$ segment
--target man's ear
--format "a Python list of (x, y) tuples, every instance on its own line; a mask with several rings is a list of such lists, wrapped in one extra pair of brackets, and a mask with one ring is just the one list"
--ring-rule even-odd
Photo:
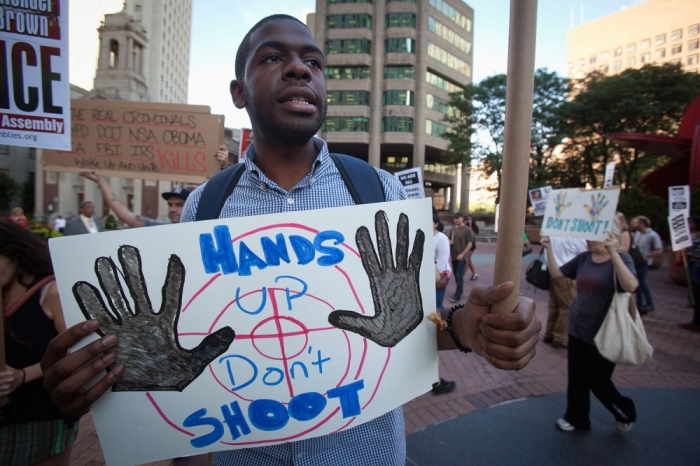
[(234, 105), (239, 109), (244, 109), (247, 103), (245, 98), (244, 85), (244, 81), (240, 80), (232, 80), (230, 84), (230, 91)]

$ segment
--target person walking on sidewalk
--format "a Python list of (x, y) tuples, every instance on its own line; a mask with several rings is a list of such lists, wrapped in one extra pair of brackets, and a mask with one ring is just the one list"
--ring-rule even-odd
[(693, 306), (694, 310), (692, 322), (686, 323), (677, 323), (681, 328), (697, 332), (700, 332), (700, 217), (694, 216), (689, 219), (693, 245), (690, 247), (686, 248), (684, 252), (687, 256), (691, 286), (694, 302)]
[[(576, 282), (564, 276), (554, 278), (549, 268), (550, 276), (548, 314), (544, 343), (551, 343), (553, 348), (563, 348), (568, 347), (568, 336), (567, 327), (570, 308), (576, 296)], [(573, 259), (579, 254), (588, 250), (586, 242), (580, 239), (565, 237), (551, 237), (550, 242), (550, 248), (545, 249), (545, 262), (550, 253), (559, 267), (561, 267)]]
[(646, 313), (654, 310), (654, 305), (650, 289), (646, 281), (646, 276), (655, 256), (661, 255), (663, 253), (661, 240), (659, 236), (651, 227), (651, 220), (645, 216), (639, 216), (633, 219), (633, 226), (636, 230), (633, 241), (633, 243), (639, 250), (646, 260), (646, 264), (636, 269), (639, 286), (636, 293), (637, 305), (642, 313)]
[[(444, 274), (446, 274), (448, 282), (452, 272), (450, 266), (450, 242), (447, 236), (442, 231), (441, 227), (442, 225), (437, 215), (433, 215), (434, 252), (436, 265), (438, 272), (438, 279)], [(444, 309), (444, 297), (446, 292), (446, 288), (436, 289), (436, 309)]]
[(455, 294), (449, 299), (455, 303), (460, 301), (463, 293), (464, 279), (464, 274), (466, 266), (466, 257), (472, 246), (473, 238), (472, 230), (464, 223), (464, 214), (459, 212), (454, 215), (454, 225), (450, 233), (450, 239), (452, 267), (456, 283), (456, 287)]
[(465, 224), (471, 229), (473, 237), (472, 245), (466, 256), (466, 267), (470, 270), (471, 274), (470, 281), (474, 281), (478, 279), (472, 259), (473, 254), (476, 248), (476, 235), (479, 234), (479, 229), (477, 224), (472, 215), (467, 215), (465, 219)]
[(590, 395), (591, 391), (615, 417), (615, 429), (619, 432), (629, 431), (636, 420), (636, 412), (633, 400), (620, 394), (611, 380), (615, 365), (601, 356), (594, 343), (594, 337), (603, 323), (614, 295), (616, 282), (620, 291), (634, 292), (638, 285), (632, 258), (626, 253), (618, 251), (616, 239), (611, 235), (604, 241), (587, 241), (588, 251), (580, 254), (560, 268), (553, 256), (551, 238), (544, 236), (541, 241), (548, 251), (548, 267), (553, 278), (567, 277), (577, 282), (577, 295), (570, 309), (569, 324), (567, 408), (565, 415), (556, 421), (556, 426), (563, 431), (590, 430)]

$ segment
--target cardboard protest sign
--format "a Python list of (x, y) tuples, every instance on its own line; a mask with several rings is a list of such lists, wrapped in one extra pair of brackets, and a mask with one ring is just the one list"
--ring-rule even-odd
[(412, 199), (425, 198), (425, 193), (421, 167), (417, 167), (393, 173), (394, 175), (404, 187), (408, 198)]
[(247, 149), (253, 142), (253, 130), (248, 128), (242, 128), (240, 132), (239, 152), (238, 159), (238, 163), (243, 163), (245, 160), (245, 153)]
[(669, 226), (669, 230), (671, 238), (673, 251), (678, 251), (692, 246), (692, 238), (686, 214), (683, 210), (677, 213), (668, 217)]
[(689, 186), (686, 185), (682, 186), (669, 186), (669, 215), (672, 216), (679, 212), (683, 212), (686, 218), (690, 216), (690, 193)]
[(537, 188), (530, 190), (529, 193), (530, 200), (534, 210), (534, 216), (540, 216), (544, 215), (547, 203), (548, 196), (552, 189), (552, 186), (544, 186), (546, 187)]
[(425, 392), (437, 381), (436, 326), (423, 318), (434, 308), (434, 266), (430, 199), (417, 200), (188, 223), (52, 239), (50, 247), (66, 322), (70, 326), (91, 316), (100, 320), (103, 331), (119, 336), (115, 364), (124, 363), (125, 371), (118, 383), (91, 408), (107, 465), (127, 465), (211, 451), (269, 445), (318, 436), (354, 427), (382, 415)]
[(197, 182), (201, 182), (221, 170), (215, 155), (223, 138), (223, 116), (208, 114), (208, 107), (144, 102), (131, 102), (96, 99), (71, 100), (72, 138), (70, 151), (44, 151), (42, 161), (46, 169), (58, 171), (78, 171), (82, 169), (92, 169), (111, 176)]
[(616, 164), (616, 162), (611, 162), (607, 164), (606, 163), (606, 168), (604, 182), (604, 186), (605, 188), (613, 186), (614, 182), (614, 175)]
[(576, 188), (568, 189), (554, 190), (550, 193), (540, 234), (551, 236), (565, 236), (597, 241), (605, 241), (613, 224), (613, 219), (616, 209), (620, 192), (619, 188), (610, 188), (595, 190), (586, 190)]
[(23, 1), (0, 2), (0, 59), (2, 63), (0, 81), (0, 144), (29, 147), (70, 150), (70, 91), (68, 57), (68, 0)]

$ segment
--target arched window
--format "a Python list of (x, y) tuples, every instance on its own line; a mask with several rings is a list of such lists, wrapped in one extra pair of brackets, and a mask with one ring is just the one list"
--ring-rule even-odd
[(118, 41), (114, 39), (110, 41), (109, 62), (109, 68), (117, 68), (119, 63), (119, 45)]

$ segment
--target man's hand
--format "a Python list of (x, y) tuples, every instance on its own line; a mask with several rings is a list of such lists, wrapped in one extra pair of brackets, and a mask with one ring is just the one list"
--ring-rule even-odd
[(540, 239), (540, 244), (546, 248), (549, 248), (551, 245), (551, 241), (549, 236), (542, 236)]
[(51, 395), (52, 402), (58, 406), (63, 414), (67, 416), (78, 416), (87, 412), (92, 404), (110, 388), (119, 378), (123, 374), (124, 366), (120, 364), (113, 366), (104, 377), (87, 391), (83, 386), (113, 363), (115, 359), (115, 353), (107, 353), (118, 341), (116, 336), (108, 335), (72, 353), (68, 353), (69, 349), (77, 344), (85, 337), (91, 334), (99, 328), (99, 320), (90, 320), (75, 325), (67, 329), (52, 339), (41, 361), (41, 368), (44, 375), (44, 386)]
[(171, 255), (162, 292), (162, 301), (160, 311), (156, 313), (152, 308), (142, 271), (140, 253), (134, 246), (120, 246), (118, 254), (124, 279), (134, 303), (134, 310), (128, 303), (118, 278), (119, 273), (113, 260), (107, 257), (101, 257), (95, 260), (95, 269), (101, 287), (108, 301), (110, 312), (96, 287), (86, 282), (79, 282), (74, 285), (73, 292), (84, 315), (89, 319), (96, 318), (100, 323), (99, 335), (107, 333), (118, 336), (121, 343), (112, 350), (116, 356), (115, 364), (124, 364), (124, 375), (113, 386), (112, 391), (182, 390), (198, 377), (209, 363), (228, 349), (236, 335), (230, 327), (225, 327), (208, 336), (194, 349), (188, 350), (181, 348), (177, 335), (177, 323), (180, 311), (185, 274), (185, 269), (178, 256)]
[(227, 149), (225, 145), (222, 144), (218, 149), (216, 154), (215, 156), (220, 165), (220, 166), (222, 170), (227, 167), (229, 166), (229, 154)]
[(536, 346), (541, 325), (535, 314), (535, 305), (533, 300), (520, 296), (517, 308), (511, 314), (500, 314), (490, 313), (491, 306), (506, 299), (514, 289), (512, 281), (496, 286), (487, 287), (483, 286), (472, 288), (466, 307), (453, 314), (453, 325), (457, 336), (462, 345), (471, 349), (475, 353), (483, 357), (496, 368), (507, 370), (520, 370), (536, 355)]
[(355, 312), (344, 310), (332, 311), (328, 318), (329, 323), (338, 328), (351, 331), (367, 338), (384, 347), (393, 347), (414, 330), (423, 319), (422, 300), (419, 285), (419, 278), (425, 234), (417, 229), (410, 258), (408, 257), (409, 235), (409, 226), (408, 217), (401, 213), (397, 226), (396, 266), (391, 252), (391, 242), (385, 211), (378, 211), (375, 216), (375, 225), (379, 258), (376, 253), (368, 229), (363, 226), (357, 230), (356, 241), (363, 265), (369, 279), (375, 312), (374, 316), (365, 316)]
[(88, 170), (82, 169), (84, 170), (80, 170), (79, 174), (85, 178), (86, 178), (96, 183), (99, 183), (101, 176), (96, 173), (96, 171), (92, 170)]

